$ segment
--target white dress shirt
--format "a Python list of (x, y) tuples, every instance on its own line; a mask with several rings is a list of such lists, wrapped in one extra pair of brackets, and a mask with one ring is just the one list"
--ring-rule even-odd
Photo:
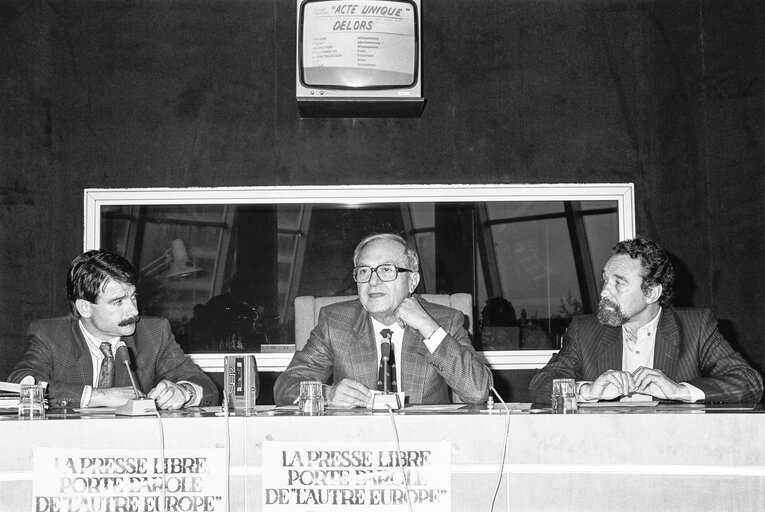
[[(656, 333), (662, 311), (661, 307), (656, 316), (633, 335), (622, 326), (622, 339), (623, 347), (622, 370), (632, 373), (640, 367), (654, 368), (654, 357)], [(655, 398), (666, 399), (666, 395), (655, 385), (651, 383), (648, 393), (634, 393), (630, 396), (624, 396), (619, 399), (623, 402), (651, 400)], [(685, 387), (690, 393), (690, 402), (703, 400), (705, 396), (703, 391), (685, 382), (678, 383)], [(592, 383), (589, 381), (579, 381), (576, 386), (577, 394), (583, 385)], [(579, 396), (579, 401), (596, 401), (584, 399)]]

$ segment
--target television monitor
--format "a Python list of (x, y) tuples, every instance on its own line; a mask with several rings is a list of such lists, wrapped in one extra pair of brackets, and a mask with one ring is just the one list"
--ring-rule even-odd
[(296, 96), (301, 116), (340, 117), (419, 116), (424, 108), (421, 79), (421, 19), (420, 0), (297, 0), (297, 31)]

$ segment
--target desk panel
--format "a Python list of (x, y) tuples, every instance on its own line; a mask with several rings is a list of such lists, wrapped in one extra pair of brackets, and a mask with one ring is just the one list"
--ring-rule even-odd
[[(508, 456), (494, 511), (577, 510), (589, 511), (638, 510), (765, 510), (765, 417), (760, 413), (713, 413), (696, 410), (689, 412), (589, 413), (562, 415), (514, 413), (509, 416)], [(225, 418), (209, 414), (162, 417), (165, 449), (230, 448), (230, 511), (261, 511), (264, 442), (389, 442), (395, 450), (391, 420), (387, 413), (338, 413), (317, 418), (262, 412), (254, 415)], [(64, 448), (116, 448), (159, 449), (159, 423), (155, 417), (131, 418), (106, 416), (22, 421), (7, 417), (0, 419), (2, 450), (0, 458), (0, 511), (32, 511), (32, 454), (35, 447)], [(505, 414), (463, 413), (395, 414), (395, 423), (401, 443), (448, 441), (451, 447), (452, 511), (489, 511), (500, 468), (506, 423)]]

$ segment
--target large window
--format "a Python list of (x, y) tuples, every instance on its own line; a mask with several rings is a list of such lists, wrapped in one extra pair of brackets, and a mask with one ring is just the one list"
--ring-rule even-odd
[(351, 275), (353, 249), (360, 239), (373, 232), (397, 232), (416, 245), (421, 259), (422, 280), (417, 292), (432, 294), (469, 293), (473, 299), (472, 334), (474, 345), (491, 367), (501, 369), (541, 367), (557, 347), (572, 316), (596, 309), (601, 269), (614, 242), (634, 235), (633, 185), (568, 184), (564, 185), (389, 186), (212, 188), (208, 189), (91, 189), (85, 191), (86, 249), (105, 248), (125, 254), (142, 272), (139, 296), (143, 313), (168, 317), (179, 342), (208, 372), (222, 369), (222, 354), (237, 352), (256, 353), (261, 370), (280, 370), (289, 362), (294, 336), (294, 298), (303, 295), (324, 296), (356, 294)]

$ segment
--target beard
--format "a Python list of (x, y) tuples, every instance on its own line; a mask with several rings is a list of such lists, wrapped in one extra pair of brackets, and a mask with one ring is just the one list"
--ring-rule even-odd
[(598, 312), (598, 319), (601, 324), (616, 327), (622, 326), (623, 324), (627, 322), (628, 318), (617, 303), (607, 298), (602, 298), (599, 303)]

